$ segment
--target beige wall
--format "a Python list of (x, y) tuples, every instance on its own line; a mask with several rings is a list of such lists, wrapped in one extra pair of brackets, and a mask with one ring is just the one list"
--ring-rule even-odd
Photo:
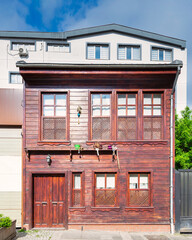
[(0, 184), (0, 213), (10, 217), (13, 219), (17, 219), (17, 226), (20, 227), (21, 225), (21, 140), (21, 128), (0, 128)]

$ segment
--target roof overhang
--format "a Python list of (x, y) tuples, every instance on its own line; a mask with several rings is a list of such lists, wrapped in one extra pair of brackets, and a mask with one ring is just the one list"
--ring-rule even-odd
[(20, 73), (27, 84), (50, 85), (54, 85), (61, 84), (67, 86), (78, 86), (82, 85), (87, 86), (92, 86), (94, 87), (98, 85), (104, 86), (112, 84), (113, 85), (119, 85), (123, 86), (126, 85), (130, 87), (137, 87), (138, 84), (145, 86), (153, 87), (172, 88), (175, 77), (178, 71), (178, 67), (181, 68), (183, 63), (180, 61), (176, 61), (169, 64), (77, 64), (43, 63), (33, 63), (17, 62), (16, 66), (20, 68)]

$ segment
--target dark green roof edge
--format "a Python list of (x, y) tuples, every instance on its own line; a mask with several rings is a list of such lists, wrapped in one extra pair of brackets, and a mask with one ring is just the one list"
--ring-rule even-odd
[(186, 41), (184, 40), (179, 39), (166, 36), (146, 31), (133, 28), (121, 25), (115, 24), (107, 24), (109, 25), (104, 25), (93, 27), (79, 29), (70, 31), (62, 32), (46, 32), (14, 31), (0, 31), (0, 38), (18, 38), (33, 39), (66, 40), (69, 38), (73, 38), (81, 36), (96, 34), (114, 31), (115, 32), (119, 32), (125, 34), (131, 35), (137, 37), (153, 40), (162, 43), (168, 44), (179, 47), (183, 49), (186, 48)]

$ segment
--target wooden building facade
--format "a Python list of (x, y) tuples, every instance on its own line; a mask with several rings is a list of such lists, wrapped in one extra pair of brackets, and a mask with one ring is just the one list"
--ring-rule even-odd
[(29, 228), (54, 227), (73, 229), (95, 229), (137, 231), (170, 231), (170, 226), (170, 99), (172, 90), (178, 71), (179, 64), (175, 63), (167, 64), (121, 64), (102, 65), (64, 64), (41, 64), (19, 63), (17, 65), (25, 82), (24, 93), (23, 152), (23, 227)]

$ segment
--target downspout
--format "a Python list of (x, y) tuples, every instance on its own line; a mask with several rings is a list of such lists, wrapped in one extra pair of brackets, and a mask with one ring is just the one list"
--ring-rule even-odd
[(176, 85), (177, 83), (178, 77), (181, 71), (181, 70), (182, 65), (177, 67), (177, 71), (174, 82), (171, 94), (171, 105), (170, 122), (170, 226), (171, 234), (174, 234), (174, 216), (173, 199), (173, 172), (174, 168), (173, 163), (173, 154), (174, 156), (173, 149), (174, 151), (173, 144), (173, 139), (174, 121), (173, 117), (174, 115), (174, 111), (173, 97), (175, 90)]

